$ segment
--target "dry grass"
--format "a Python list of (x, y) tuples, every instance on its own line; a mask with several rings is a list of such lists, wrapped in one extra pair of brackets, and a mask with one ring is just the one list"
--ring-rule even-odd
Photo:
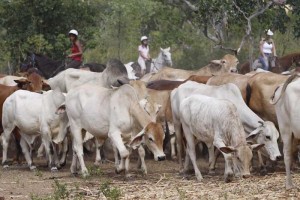
[[(283, 169), (283, 163), (281, 162), (278, 168), (277, 172), (263, 176), (255, 175), (248, 179), (236, 179), (231, 183), (224, 183), (223, 178), (223, 169), (220, 163), (216, 175), (210, 176), (206, 173), (207, 169), (207, 162), (200, 160), (200, 166), (204, 179), (202, 182), (197, 182), (194, 176), (184, 178), (178, 174), (178, 164), (172, 161), (156, 162), (147, 159), (148, 172), (148, 176), (144, 177), (136, 168), (135, 164), (131, 164), (133, 177), (131, 180), (124, 180), (124, 175), (115, 175), (114, 168), (112, 163), (103, 164), (101, 167), (101, 172), (96, 176), (86, 179), (70, 176), (69, 166), (62, 170), (56, 173), (50, 173), (48, 169), (39, 167), (39, 171), (38, 175), (30, 171), (25, 167), (14, 167), (8, 170), (0, 169), (0, 197), (3, 196), (7, 199), (30, 199), (33, 194), (37, 197), (49, 197), (55, 189), (53, 180), (57, 180), (66, 190), (69, 193), (67, 199), (106, 199), (103, 193), (103, 188), (109, 188), (106, 193), (108, 199), (113, 199), (109, 195), (120, 197), (120, 199), (217, 199), (300, 199), (300, 192), (297, 188), (286, 192), (284, 185), (285, 175)], [(300, 188), (300, 175), (296, 170), (293, 180)]]

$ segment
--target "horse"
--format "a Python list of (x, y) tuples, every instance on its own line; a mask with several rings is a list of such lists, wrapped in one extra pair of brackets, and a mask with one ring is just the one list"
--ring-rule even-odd
[[(152, 59), (151, 62), (150, 74), (152, 72), (156, 72), (158, 71), (165, 66), (172, 66), (172, 61), (171, 56), (170, 47), (164, 49), (160, 47), (160, 51), (157, 57)], [(141, 68), (139, 64), (136, 62), (130, 62), (124, 65), (126, 66), (127, 71), (134, 71), (137, 78), (142, 78), (140, 77), (144, 75), (141, 72)]]
[[(269, 60), (269, 71), (280, 74), (281, 73), (289, 70), (290, 67), (294, 64), (299, 65), (300, 63), (300, 53), (292, 53), (284, 56), (280, 57), (271, 56)], [(255, 60), (252, 66), (252, 70), (250, 69), (250, 65), (249, 61), (246, 62), (241, 65), (239, 72), (240, 74), (244, 74), (248, 73), (253, 70), (261, 67), (262, 66), (258, 59), (256, 60)]]
[[(53, 60), (44, 55), (35, 53), (30, 53), (27, 57), (24, 62), (20, 64), (20, 72), (27, 72), (29, 69), (34, 70), (42, 76), (47, 79), (51, 78), (58, 74), (60, 72), (64, 70), (66, 65), (66, 60), (61, 61)], [(82, 68), (89, 69), (90, 71), (97, 72), (102, 72), (105, 68), (106, 66), (102, 64), (94, 63), (87, 63), (82, 66)]]

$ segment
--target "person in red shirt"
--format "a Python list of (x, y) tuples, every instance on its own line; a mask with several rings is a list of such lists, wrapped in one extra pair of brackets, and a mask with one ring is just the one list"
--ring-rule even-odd
[(67, 64), (65, 68), (72, 68), (79, 69), (82, 63), (82, 53), (83, 55), (82, 47), (78, 39), (78, 31), (73, 29), (71, 29), (68, 35), (70, 40), (72, 44), (71, 49), (71, 55), (70, 53), (67, 57), (71, 59), (71, 61)]

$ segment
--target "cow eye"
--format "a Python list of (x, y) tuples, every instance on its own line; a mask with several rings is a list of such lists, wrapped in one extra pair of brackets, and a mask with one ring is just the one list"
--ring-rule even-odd
[(271, 140), (271, 137), (270, 136), (266, 136), (267, 141), (268, 140)]
[(153, 142), (155, 141), (151, 138), (149, 138), (149, 141)]

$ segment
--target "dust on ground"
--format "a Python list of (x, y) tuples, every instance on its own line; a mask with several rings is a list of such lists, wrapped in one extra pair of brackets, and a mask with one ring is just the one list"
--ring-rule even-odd
[[(125, 179), (123, 174), (115, 174), (113, 162), (108, 162), (97, 167), (93, 166), (92, 157), (90, 157), (86, 163), (91, 172), (92, 176), (85, 178), (79, 176), (75, 177), (69, 172), (70, 160), (67, 166), (57, 172), (50, 172), (43, 160), (38, 162), (38, 170), (34, 171), (30, 171), (25, 165), (13, 165), (8, 169), (0, 168), (0, 198), (11, 199), (95, 199), (175, 199), (300, 199), (300, 191), (298, 188), (286, 191), (284, 185), (285, 175), (283, 162), (278, 163), (276, 171), (265, 176), (260, 176), (255, 170), (252, 177), (247, 179), (236, 179), (230, 183), (225, 183), (223, 179), (223, 160), (219, 158), (216, 175), (209, 175), (207, 159), (202, 158), (198, 160), (198, 166), (204, 178), (203, 182), (197, 182), (194, 175), (184, 177), (178, 173), (179, 169), (179, 163), (170, 160), (159, 162), (152, 160), (146, 160), (149, 175), (145, 176), (137, 169), (136, 160), (131, 160), (131, 172), (133, 177), (129, 179)], [(293, 182), (300, 187), (300, 175), (298, 169), (293, 175)]]

